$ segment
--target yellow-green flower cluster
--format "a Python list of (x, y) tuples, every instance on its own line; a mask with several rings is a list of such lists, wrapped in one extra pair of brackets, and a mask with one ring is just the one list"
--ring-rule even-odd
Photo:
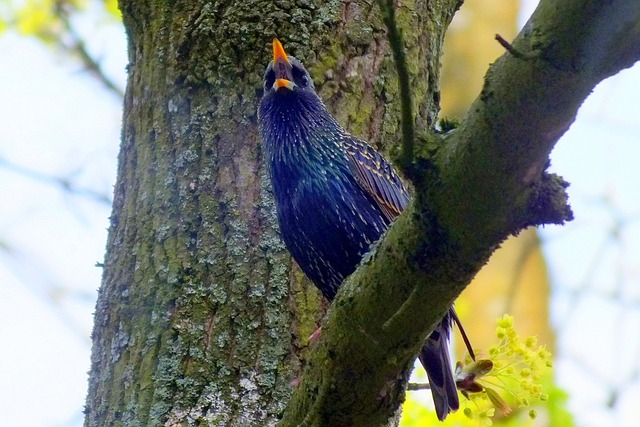
[[(502, 416), (506, 416), (515, 408), (524, 409), (538, 402), (548, 400), (548, 395), (544, 393), (540, 382), (547, 368), (552, 366), (551, 354), (542, 346), (538, 346), (536, 338), (531, 337), (521, 341), (514, 328), (513, 316), (505, 315), (498, 319), (496, 333), (498, 340), (497, 345), (489, 349), (489, 358), (476, 361), (466, 360), (464, 364), (459, 365), (456, 373), (459, 387), (468, 400), (462, 402), (464, 414), (471, 419), (479, 421), (479, 425), (491, 425), (491, 418), (496, 412)], [(531, 408), (528, 412), (530, 418), (535, 418), (535, 410)]]
[(495, 413), (495, 408), (487, 404), (487, 401), (478, 396), (479, 397), (472, 397), (471, 400), (474, 404), (473, 406), (468, 404), (466, 405), (463, 404), (463, 413), (468, 419), (476, 421), (475, 425), (482, 426), (490, 426), (493, 424), (492, 419)]
[(538, 346), (536, 337), (530, 337), (521, 342), (513, 326), (513, 317), (505, 315), (498, 320), (497, 335), (499, 341), (498, 345), (489, 349), (490, 358), (493, 362), (494, 369), (485, 379), (492, 377), (498, 380), (497, 384), (502, 383), (504, 390), (509, 392), (518, 399), (520, 406), (529, 406), (532, 400), (547, 400), (548, 396), (544, 394), (540, 381), (546, 369), (552, 367), (551, 353), (543, 346)]

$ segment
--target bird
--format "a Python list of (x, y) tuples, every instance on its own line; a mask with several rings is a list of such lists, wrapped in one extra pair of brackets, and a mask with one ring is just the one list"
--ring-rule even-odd
[[(410, 201), (410, 194), (392, 165), (377, 151), (365, 142), (349, 134), (332, 116), (316, 92), (312, 78), (302, 63), (292, 55), (287, 55), (280, 41), (273, 39), (273, 59), (267, 67), (264, 76), (264, 91), (258, 109), (258, 124), (274, 196), (281, 237), (292, 256), (301, 269), (328, 300), (332, 301), (344, 280), (355, 271), (363, 257), (380, 238)], [(450, 361), (448, 346), (449, 334), (453, 321), (460, 325), (453, 306), (427, 339), (418, 357), (427, 373), (438, 419), (443, 421), (449, 413), (459, 409), (459, 399)]]

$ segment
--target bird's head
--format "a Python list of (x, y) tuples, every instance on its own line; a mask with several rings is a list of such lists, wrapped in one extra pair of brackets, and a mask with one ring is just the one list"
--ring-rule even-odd
[(282, 45), (279, 40), (273, 39), (273, 60), (267, 67), (264, 77), (264, 95), (268, 96), (275, 93), (279, 96), (289, 96), (293, 93), (298, 92), (310, 92), (315, 93), (313, 82), (308, 72), (300, 61), (293, 57), (286, 54)]
[(316, 146), (322, 146), (330, 143), (334, 145), (337, 137), (341, 132), (339, 125), (330, 114), (316, 92), (310, 75), (301, 62), (292, 56), (286, 54), (282, 45), (278, 40), (274, 38), (273, 45), (273, 60), (269, 64), (264, 75), (264, 93), (258, 111), (259, 127), (264, 141), (268, 149), (276, 147), (291, 147), (295, 145)]

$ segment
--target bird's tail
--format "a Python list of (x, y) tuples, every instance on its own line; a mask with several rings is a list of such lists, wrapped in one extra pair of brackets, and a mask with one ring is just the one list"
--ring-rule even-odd
[(453, 308), (451, 308), (440, 323), (428, 338), (420, 353), (419, 358), (427, 373), (437, 415), (439, 420), (443, 421), (450, 412), (456, 411), (459, 407), (459, 401), (448, 350), (449, 333), (451, 328), (452, 322), (458, 318)]

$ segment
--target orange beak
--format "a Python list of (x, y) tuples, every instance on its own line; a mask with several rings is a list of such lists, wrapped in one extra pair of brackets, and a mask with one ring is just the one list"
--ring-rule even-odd
[(278, 39), (274, 39), (273, 42), (274, 63), (276, 63), (280, 60), (285, 62), (285, 63), (289, 64), (289, 61), (283, 47), (281, 43)]
[(292, 67), (289, 61), (282, 45), (278, 39), (273, 39), (273, 53), (274, 51), (273, 67), (276, 74), (276, 79), (273, 86), (275, 90), (282, 88), (286, 88), (290, 90), (294, 89), (295, 85), (292, 80), (292, 76), (291, 71)]
[(294, 83), (289, 80), (285, 79), (276, 79), (274, 83), (274, 88), (277, 89), (284, 87), (292, 91), (294, 87)]

